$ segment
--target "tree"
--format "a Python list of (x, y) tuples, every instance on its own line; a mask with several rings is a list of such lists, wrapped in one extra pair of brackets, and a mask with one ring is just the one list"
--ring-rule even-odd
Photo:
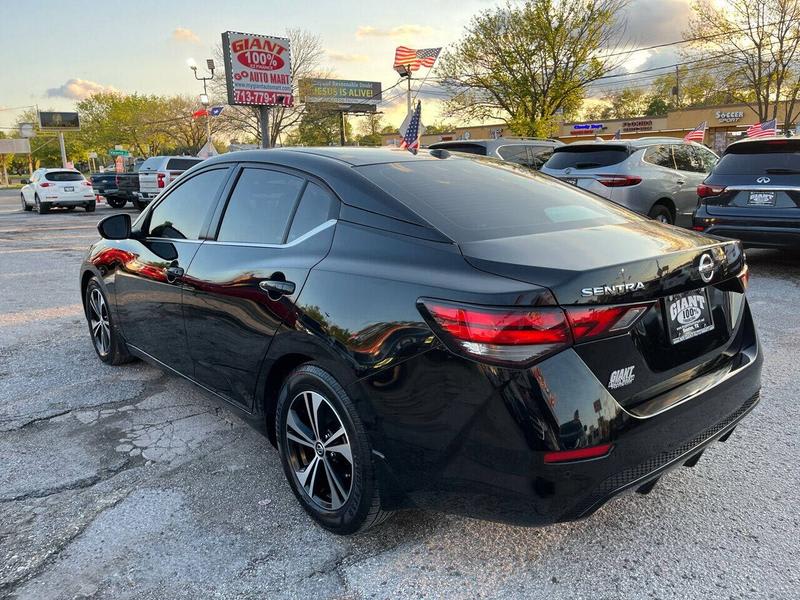
[(512, 4), (480, 12), (467, 27), (463, 40), (443, 53), (438, 69), (441, 84), (453, 97), (445, 103), (445, 114), (472, 120), (502, 120), (518, 135), (551, 135), (556, 130), (559, 114), (577, 111), (583, 99), (585, 86), (618, 67), (622, 57), (612, 51), (622, 44), (623, 23), (620, 16), (628, 0), (529, 0), (520, 5)]
[(425, 126), (425, 134), (440, 134), (452, 132), (454, 130), (454, 126), (448, 124), (441, 120)]
[[(288, 145), (321, 146), (340, 145), (340, 114), (323, 108), (307, 107), (302, 114), (297, 128), (288, 134), (286, 140)], [(352, 139), (352, 128), (349, 121), (345, 118), (345, 136), (347, 140)]]
[(646, 90), (637, 88), (627, 88), (607, 94), (603, 99), (610, 104), (603, 108), (600, 115), (602, 119), (628, 119), (644, 115), (646, 112), (649, 100)]
[(796, 121), (800, 86), (800, 71), (797, 67), (800, 47), (800, 0), (729, 0), (724, 4), (709, 0), (696, 0), (692, 7), (693, 12), (686, 35), (688, 39), (702, 38), (693, 42), (694, 49), (704, 55), (713, 54), (717, 57), (714, 64), (724, 70), (737, 85), (749, 92), (745, 101), (757, 114), (760, 122), (778, 117), (782, 99), (786, 101), (783, 117), (786, 126)]
[[(299, 79), (315, 77), (325, 77), (331, 74), (321, 71), (321, 65), (325, 54), (320, 37), (307, 31), (299, 29), (287, 29), (286, 35), (290, 40), (291, 46), (293, 94), (295, 99), (295, 107), (270, 107), (270, 129), (271, 145), (275, 145), (282, 135), (299, 124), (304, 112), (304, 106), (299, 103)], [(235, 137), (247, 137), (255, 139), (260, 143), (261, 137), (259, 111), (258, 107), (242, 106), (228, 106), (221, 116), (220, 126)], [(225, 77), (216, 77), (210, 83), (210, 90), (215, 102), (225, 103), (227, 98)], [(223, 64), (222, 48), (218, 47), (216, 51), (217, 64)]]
[[(702, 65), (691, 68), (686, 65), (679, 67), (677, 74), (673, 73), (664, 74), (654, 79), (650, 87), (651, 99), (658, 99), (667, 105), (669, 109), (698, 107), (744, 101), (747, 97), (746, 90), (736, 90), (736, 82), (732, 80), (728, 73), (710, 69)], [(679, 93), (677, 98), (673, 93), (673, 89), (677, 85)]]
[(359, 135), (356, 136), (356, 139), (360, 145), (373, 146), (381, 146), (382, 140), (381, 131), (383, 127), (382, 120), (383, 116), (379, 113), (370, 113), (365, 116), (360, 125), (359, 130)]

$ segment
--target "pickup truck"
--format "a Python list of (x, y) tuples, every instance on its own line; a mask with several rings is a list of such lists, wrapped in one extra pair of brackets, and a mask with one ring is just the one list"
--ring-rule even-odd
[(143, 162), (139, 170), (139, 190), (136, 194), (135, 206), (141, 210), (182, 173), (203, 160), (202, 158), (187, 156), (154, 156)]
[(125, 206), (128, 201), (132, 201), (136, 206), (137, 200), (136, 194), (139, 189), (139, 176), (138, 172), (118, 173), (111, 171), (106, 172), (91, 174), (91, 182), (95, 195), (104, 196), (109, 206), (116, 208), (121, 208)]

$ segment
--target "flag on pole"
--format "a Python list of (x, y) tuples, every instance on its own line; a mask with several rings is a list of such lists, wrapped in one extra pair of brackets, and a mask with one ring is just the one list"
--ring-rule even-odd
[(208, 110), (204, 108), (197, 110), (192, 113), (192, 118), (197, 118), (208, 115)]
[(620, 129), (618, 129), (614, 135), (613, 138), (613, 140), (620, 140), (622, 139), (621, 134), (622, 136), (622, 130)]
[(402, 138), (400, 147), (407, 150), (416, 155), (419, 149), (420, 143), (420, 137), (424, 132), (425, 128), (421, 123), (421, 102), (418, 100), (416, 108), (411, 111), (406, 117), (400, 127), (399, 131)]
[(746, 133), (748, 138), (757, 138), (777, 135), (777, 119), (773, 119), (765, 122), (752, 125), (748, 128)]
[(691, 141), (703, 143), (705, 135), (705, 131), (707, 127), (707, 121), (704, 121), (684, 136), (684, 141), (690, 142)]
[(422, 66), (429, 68), (433, 66), (442, 48), (430, 48), (417, 50), (403, 46), (398, 46), (396, 50), (393, 68), (399, 71), (417, 71)]
[(210, 116), (215, 117), (219, 116), (222, 111), (223, 111), (224, 107), (224, 106), (220, 105), (219, 106), (215, 106), (211, 108), (209, 112)]

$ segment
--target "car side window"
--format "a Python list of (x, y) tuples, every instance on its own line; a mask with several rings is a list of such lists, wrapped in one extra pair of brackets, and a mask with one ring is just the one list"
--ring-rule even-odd
[(644, 160), (649, 163), (671, 169), (675, 169), (672, 154), (669, 146), (665, 145), (656, 145), (647, 148), (644, 155)]
[(553, 148), (546, 146), (541, 147), (537, 146), (532, 146), (528, 148), (532, 156), (532, 167), (538, 171), (547, 161), (553, 153)]
[(148, 231), (149, 237), (198, 240), (209, 212), (213, 206), (218, 192), (228, 173), (228, 168), (205, 171), (187, 179), (167, 194), (150, 213)]
[(525, 166), (530, 166), (530, 161), (528, 155), (527, 147), (523, 145), (509, 145), (498, 148), (498, 153), (503, 159), (503, 160)]
[(716, 165), (719, 159), (711, 152), (704, 148), (696, 147), (692, 147), (692, 151), (694, 152), (701, 167), (702, 173), (710, 173)]
[(292, 241), (305, 234), (334, 216), (338, 202), (329, 192), (313, 182), (309, 182), (304, 191), (299, 205), (293, 219), (287, 239), (287, 243)]
[(702, 169), (698, 161), (694, 155), (690, 146), (686, 145), (673, 145), (673, 153), (676, 166), (678, 170), (690, 172), (700, 172)]
[(240, 175), (224, 213), (217, 238), (218, 241), (250, 243), (277, 244), (283, 243), (285, 232), (305, 180), (283, 172), (257, 168), (245, 168)]

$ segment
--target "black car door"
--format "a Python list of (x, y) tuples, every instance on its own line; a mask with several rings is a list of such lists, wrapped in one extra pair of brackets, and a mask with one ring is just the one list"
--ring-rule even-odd
[(282, 322), (292, 325), (294, 321), (294, 302), (304, 283), (310, 269), (326, 255), (332, 243), (338, 200), (321, 182), (309, 181), (303, 174), (256, 165), (240, 167), (234, 186), (229, 186), (227, 202), (221, 202), (212, 226), (214, 235), (200, 247), (185, 276), (184, 310), (188, 340), (198, 381), (248, 409), (252, 407), (259, 369), (275, 333)]
[(210, 221), (219, 193), (230, 171), (230, 166), (202, 171), (188, 178), (167, 192), (141, 220), (139, 238), (130, 240), (129, 256), (115, 278), (115, 295), (122, 328), (127, 342), (185, 375), (193, 376), (192, 364), (187, 348), (182, 309), (182, 275), (189, 267), (202, 241), (202, 236)]

